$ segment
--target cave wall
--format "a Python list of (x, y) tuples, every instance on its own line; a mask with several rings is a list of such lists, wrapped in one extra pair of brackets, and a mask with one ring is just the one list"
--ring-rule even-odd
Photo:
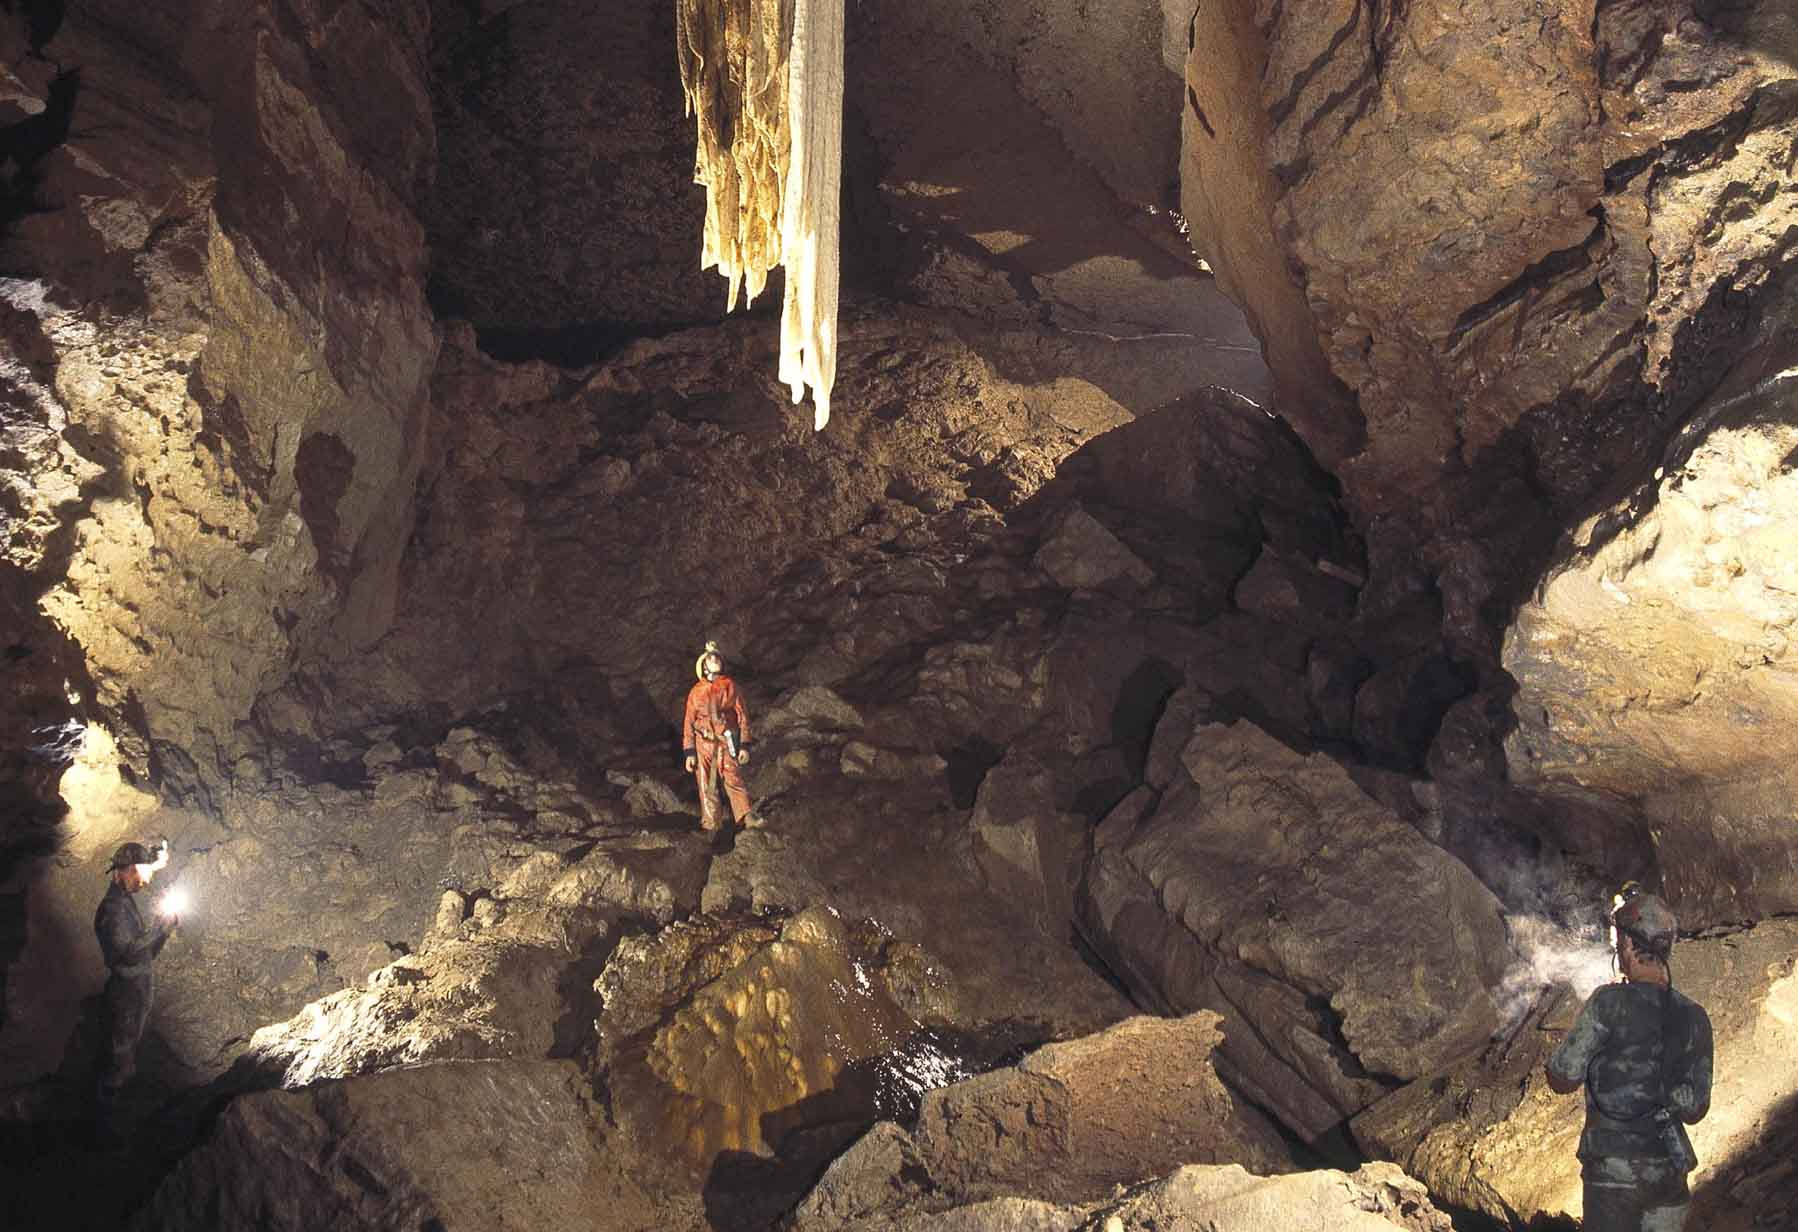
[[(1578, 408), (1617, 403), (1637, 386), (1668, 395), (1718, 341), (1681, 338), (1704, 303), (1790, 261), (1791, 102), (1798, 35), (1786, 5), (1692, 5), (1663, 0), (1528, 0), (1418, 7), (1353, 0), (1271, 8), (1233, 0), (1206, 0), (1194, 17), (1183, 172), (1186, 199), (1257, 198), (1271, 185), (1268, 230), (1243, 225), (1238, 211), (1194, 209), (1194, 243), (1202, 255), (1271, 275), (1239, 288), (1270, 349), (1310, 332), (1366, 422), (1364, 448), (1322, 380), (1307, 374), (1284, 407), (1368, 515), (1433, 503), (1534, 411), (1538, 480), (1562, 499), (1588, 488), (1627, 457), (1576, 417)], [(1256, 160), (1229, 134), (1261, 131), (1267, 139)], [(1271, 274), (1282, 262), (1303, 294), (1303, 305)], [(1236, 93), (1218, 82), (1257, 85)]]
[(489, 337), (541, 354), (641, 328), (713, 321), (724, 315), (725, 287), (718, 274), (698, 269), (705, 193), (693, 183), (694, 128), (685, 106), (675, 59), (674, 5), (576, 0), (523, 0), (478, 6), (435, 0), (430, 64), (439, 146), (439, 172), (423, 213), (433, 250), (432, 297), (440, 313), (468, 319)]
[(1174, 0), (1128, 0), (1100, 5), (1071, 0), (881, 0), (877, 19), (913, 25), (925, 39), (943, 36), (971, 50), (987, 65), (1014, 80), (1022, 97), (1056, 128), (1071, 155), (1093, 167), (1119, 198), (1139, 206), (1173, 208), (1179, 151), (1179, 67), (1170, 46), (1184, 20), (1185, 5)]
[[(87, 5), (67, 16), (39, 61), (15, 40), (7, 86), (17, 112), (59, 107), (68, 132), (17, 173), (4, 245), (7, 342), (26, 361), (20, 379), (61, 430), (22, 466), (33, 494), (23, 520), (33, 531), (11, 545), (15, 582), (81, 650), (87, 712), (117, 731), (130, 766), (181, 791), (208, 791), (245, 742), (238, 725), (296, 657), (364, 644), (386, 630), (407, 523), (437, 332), (423, 299), (424, 235), (415, 215), (436, 156), (424, 71), (430, 17), (421, 3), (344, 7), (283, 4)], [(78, 89), (57, 94), (56, 65), (79, 66)]]

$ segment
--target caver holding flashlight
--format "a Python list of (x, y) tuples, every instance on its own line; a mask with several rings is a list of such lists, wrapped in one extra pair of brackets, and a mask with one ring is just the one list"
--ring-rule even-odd
[(1712, 1071), (1712, 1028), (1705, 1009), (1672, 987), (1671, 956), (1678, 923), (1663, 900), (1630, 883), (1614, 901), (1610, 917), (1620, 982), (1601, 987), (1590, 997), (1571, 1031), (1547, 1063), (1548, 1085), (1560, 1094), (1586, 1087), (1586, 1119), (1580, 1142), (1586, 1232), (1681, 1232), (1688, 1202), (1687, 1176), (1697, 1163), (1684, 1127), (1703, 1118), (1710, 1105)]
[(109, 870), (111, 883), (95, 915), (94, 929), (109, 973), (103, 996), (103, 1040), (99, 1059), (95, 1127), (96, 1137), (105, 1142), (115, 1136), (114, 1114), (118, 1092), (135, 1071), (135, 1055), (149, 1017), (154, 995), (153, 962), (180, 922), (173, 903), (166, 903), (153, 924), (147, 924), (135, 897), (170, 859), (166, 839), (152, 850), (137, 842), (124, 843), (113, 855)]

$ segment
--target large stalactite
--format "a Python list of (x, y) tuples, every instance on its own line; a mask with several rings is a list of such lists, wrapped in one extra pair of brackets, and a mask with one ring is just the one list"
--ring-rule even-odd
[(816, 431), (828, 422), (835, 375), (839, 272), (844, 36), (843, 0), (684, 0), (678, 10), (677, 37), (682, 81), (698, 133), (695, 179), (706, 187), (707, 205), (701, 260), (702, 268), (716, 267), (728, 283), (727, 309), (735, 308), (739, 291), (752, 303), (777, 264), (786, 266), (779, 375), (791, 388), (796, 405), (811, 391)]

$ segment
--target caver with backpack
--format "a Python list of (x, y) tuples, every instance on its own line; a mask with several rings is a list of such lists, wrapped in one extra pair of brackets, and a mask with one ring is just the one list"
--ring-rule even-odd
[(1549, 1086), (1564, 1094), (1585, 1086), (1586, 1119), (1579, 1146), (1583, 1183), (1585, 1232), (1678, 1232), (1683, 1227), (1689, 1198), (1687, 1176), (1697, 1163), (1684, 1127), (1703, 1119), (1710, 1105), (1712, 1071), (1712, 1029), (1706, 1010), (1671, 986), (1670, 956), (1677, 929), (1676, 919), (1661, 898), (1631, 888), (1618, 897), (1611, 916), (1621, 982), (1600, 987), (1586, 1003), (1571, 1031), (1547, 1062)]

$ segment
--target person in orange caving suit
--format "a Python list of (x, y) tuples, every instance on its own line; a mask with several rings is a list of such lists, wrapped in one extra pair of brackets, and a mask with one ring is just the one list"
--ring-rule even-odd
[(749, 760), (749, 723), (736, 682), (723, 673), (724, 662), (715, 642), (708, 641), (695, 662), (696, 683), (687, 696), (683, 726), (683, 747), (686, 771), (696, 774), (700, 794), (702, 827), (709, 831), (721, 828), (717, 793), (721, 779), (737, 827), (755, 828), (764, 824), (764, 819), (752, 806), (740, 768)]

